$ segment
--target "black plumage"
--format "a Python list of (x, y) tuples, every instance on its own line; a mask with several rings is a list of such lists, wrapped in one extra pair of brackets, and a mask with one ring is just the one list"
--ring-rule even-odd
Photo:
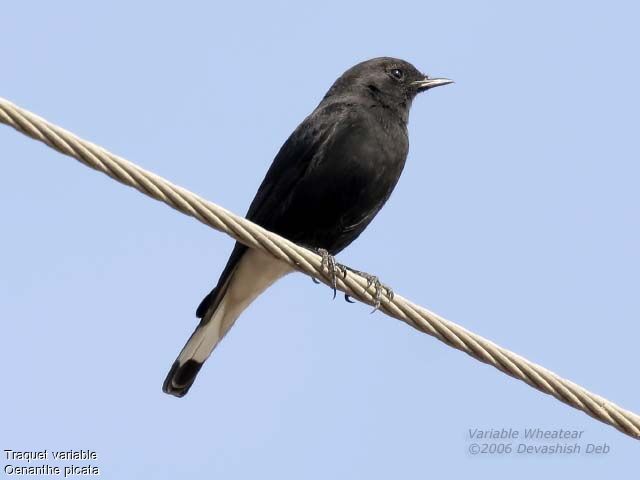
[[(347, 70), (333, 85), (315, 110), (299, 125), (280, 149), (259, 188), (246, 216), (250, 220), (303, 246), (327, 251), (334, 256), (356, 239), (372, 220), (388, 199), (403, 170), (409, 146), (407, 123), (412, 100), (419, 92), (452, 82), (446, 79), (430, 79), (404, 60), (385, 57), (362, 62)], [(168, 374), (163, 387), (165, 392), (178, 396), (186, 394), (201, 366), (244, 308), (273, 282), (291, 270), (287, 266), (237, 242), (217, 285), (198, 307), (197, 316), (202, 319)]]

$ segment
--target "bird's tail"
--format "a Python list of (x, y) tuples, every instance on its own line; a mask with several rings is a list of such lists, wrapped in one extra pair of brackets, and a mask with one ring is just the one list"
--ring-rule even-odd
[(163, 384), (163, 392), (179, 397), (186, 395), (202, 366), (217, 345), (230, 329), (244, 309), (261, 293), (269, 286), (292, 269), (287, 265), (264, 253), (254, 250), (248, 250), (239, 261), (225, 282), (212, 292), (213, 298), (199, 324), (186, 343), (170, 370)]
[(224, 293), (215, 307), (213, 306), (202, 319), (184, 346), (171, 368), (164, 382), (163, 387), (164, 392), (181, 398), (188, 392), (203, 364), (233, 324), (235, 320), (226, 315), (226, 301)]

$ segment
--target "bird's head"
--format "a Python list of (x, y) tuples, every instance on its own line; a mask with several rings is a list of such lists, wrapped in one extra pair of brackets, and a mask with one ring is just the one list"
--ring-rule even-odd
[(432, 78), (422, 73), (409, 62), (399, 59), (388, 57), (379, 57), (362, 62), (350, 68), (340, 77), (336, 81), (327, 93), (325, 98), (336, 96), (351, 96), (356, 95), (363, 98), (368, 98), (386, 107), (397, 108), (408, 111), (412, 101), (418, 93), (423, 92), (432, 88), (453, 83), (451, 79), (441, 78)]

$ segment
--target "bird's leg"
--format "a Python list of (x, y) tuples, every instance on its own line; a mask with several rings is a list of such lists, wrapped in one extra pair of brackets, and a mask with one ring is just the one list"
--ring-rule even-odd
[[(340, 273), (344, 279), (346, 277), (347, 271), (347, 267), (337, 262), (336, 261), (334, 256), (330, 254), (326, 249), (318, 248), (314, 248), (313, 250), (322, 257), (321, 268), (326, 268), (333, 290), (333, 298), (336, 298), (337, 286), (337, 274)], [(312, 278), (315, 283), (320, 283), (314, 278)]]
[[(381, 305), (382, 292), (384, 291), (389, 299), (392, 300), (394, 296), (392, 288), (380, 282), (378, 277), (369, 273), (360, 271), (336, 262), (335, 257), (329, 253), (326, 249), (318, 248), (312, 248), (313, 251), (322, 257), (321, 266), (322, 270), (326, 267), (334, 294), (334, 298), (336, 297), (337, 287), (337, 281), (338, 273), (341, 274), (343, 279), (347, 277), (347, 270), (366, 279), (367, 283), (366, 290), (373, 286), (375, 291), (374, 296), (374, 309), (372, 313), (379, 309)], [(349, 295), (345, 293), (344, 298), (349, 303), (356, 303), (351, 300)], [(312, 276), (314, 283), (321, 283)]]
[[(367, 286), (365, 290), (369, 289), (373, 285), (375, 290), (374, 297), (374, 308), (372, 313), (379, 309), (381, 303), (382, 291), (385, 290), (387, 297), (391, 300), (393, 300), (394, 294), (392, 288), (380, 282), (378, 277), (369, 273), (356, 270), (349, 267), (344, 267), (349, 271), (366, 279), (367, 281)], [(345, 294), (345, 300), (353, 304), (349, 299), (348, 295)]]

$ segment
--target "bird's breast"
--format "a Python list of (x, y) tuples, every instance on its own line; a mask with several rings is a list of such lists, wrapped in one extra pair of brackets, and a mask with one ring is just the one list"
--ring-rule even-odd
[(299, 241), (315, 247), (321, 247), (335, 253), (349, 244), (363, 231), (387, 200), (397, 183), (404, 166), (408, 148), (406, 130), (402, 126), (386, 125), (366, 116), (341, 125), (341, 129), (318, 153), (317, 162), (293, 195), (287, 209), (299, 228)]

